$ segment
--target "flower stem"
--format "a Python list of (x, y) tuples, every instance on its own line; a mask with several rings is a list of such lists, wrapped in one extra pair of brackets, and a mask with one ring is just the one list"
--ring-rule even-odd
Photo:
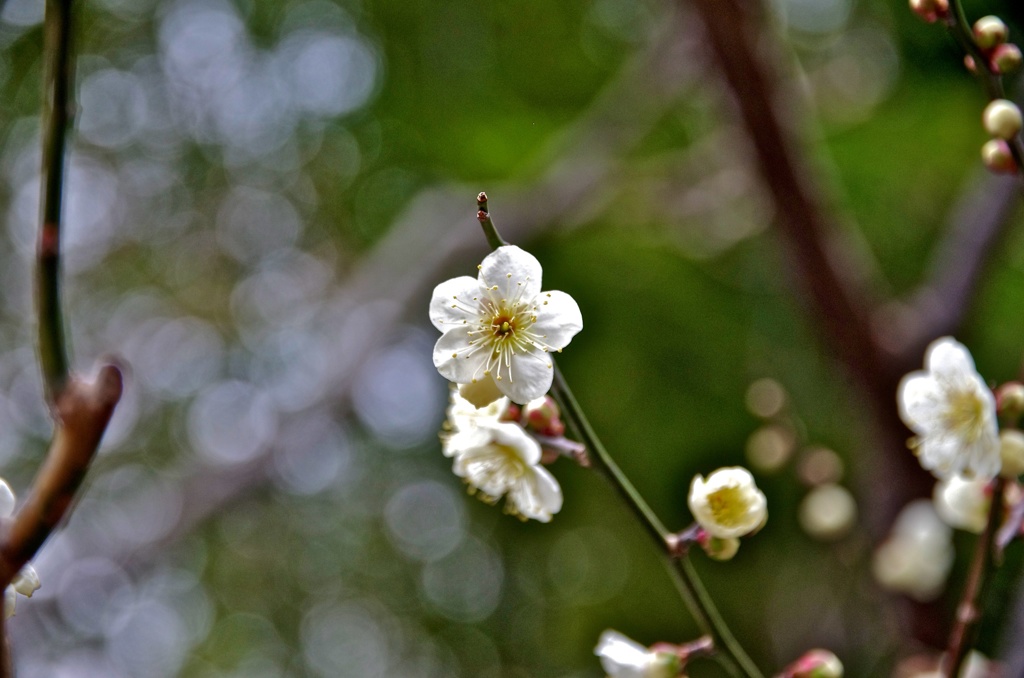
[(39, 355), (48, 402), (54, 403), (68, 380), (69, 364), (60, 291), (61, 260), (60, 253), (61, 221), (67, 129), (70, 125), (71, 91), (74, 68), (71, 46), (71, 0), (47, 0), (45, 15), (45, 49), (46, 69), (44, 89), (41, 224), (37, 243), (36, 291)]
[(1003, 506), (1003, 499), (1005, 488), (1005, 480), (1001, 477), (996, 480), (993, 490), (986, 526), (976, 543), (971, 566), (961, 599), (957, 607), (955, 624), (950, 635), (948, 649), (941, 666), (941, 675), (945, 678), (953, 678), (960, 675), (961, 668), (967, 655), (973, 644), (976, 628), (983, 616), (984, 606), (981, 595), (987, 575), (991, 569), (991, 557)]
[[(614, 461), (597, 436), (556, 363), (552, 360), (554, 374), (551, 392), (582, 442), (592, 454), (593, 467), (605, 476), (654, 542), (663, 556), (673, 582), (694, 618), (702, 634), (711, 638), (717, 651), (715, 657), (731, 675), (749, 678), (764, 678), (760, 672), (733, 635), (713, 603), (686, 554), (676, 553), (672, 547), (672, 535)], [(499, 234), (487, 210), (487, 195), (481, 192), (478, 197), (478, 219), (492, 249), (508, 244)]]

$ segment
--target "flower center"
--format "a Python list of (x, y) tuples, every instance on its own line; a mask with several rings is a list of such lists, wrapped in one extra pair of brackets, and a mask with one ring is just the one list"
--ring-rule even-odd
[(948, 402), (947, 408), (943, 415), (945, 424), (949, 429), (957, 431), (968, 441), (975, 441), (981, 436), (983, 428), (985, 404), (975, 391), (966, 390), (951, 393)]
[(743, 498), (741, 488), (733, 486), (729, 486), (714, 491), (709, 494), (707, 499), (710, 510), (716, 522), (726, 527), (736, 527), (742, 522), (747, 513), (747, 506)]
[(502, 315), (493, 319), (491, 326), (496, 337), (502, 337), (509, 334), (514, 334), (515, 330), (515, 318)]

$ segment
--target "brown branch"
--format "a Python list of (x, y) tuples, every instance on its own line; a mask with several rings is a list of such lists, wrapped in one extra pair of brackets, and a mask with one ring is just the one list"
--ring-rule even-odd
[(88, 469), (122, 392), (122, 376), (118, 367), (108, 364), (103, 367), (94, 381), (88, 382), (73, 373), (55, 404), (56, 430), (50, 449), (34, 481), (27, 499), (14, 516), (0, 543), (0, 590), (6, 587), (17, 573), (35, 554), (65, 516)]
[(982, 593), (991, 564), (993, 546), (1003, 509), (1003, 500), (1006, 482), (1003, 478), (997, 478), (991, 498), (991, 503), (984, 531), (978, 538), (966, 584), (959, 604), (957, 608), (955, 624), (950, 634), (948, 649), (940, 668), (941, 675), (945, 678), (954, 678), (960, 675), (961, 667), (973, 643), (975, 632), (984, 612)]
[(773, 83), (778, 79), (771, 66), (753, 48), (761, 42), (751, 19), (749, 5), (738, 0), (695, 0), (692, 4), (704, 23), (709, 41), (732, 93), (753, 147), (759, 172), (775, 203), (779, 233), (790, 252), (790, 263), (812, 304), (815, 317), (841, 360), (858, 379), (868, 380), (869, 392), (878, 392), (879, 356), (869, 329), (869, 306), (865, 303), (866, 291), (855, 284), (857, 269), (835, 242), (839, 231), (826, 215), (786, 132), (786, 127), (775, 106), (779, 98)]

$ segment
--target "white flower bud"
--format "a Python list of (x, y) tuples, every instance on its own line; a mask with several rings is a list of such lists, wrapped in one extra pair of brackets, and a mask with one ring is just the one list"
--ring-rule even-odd
[(990, 139), (981, 147), (981, 154), (984, 165), (991, 171), (998, 174), (1011, 174), (1016, 172), (1017, 168), (1016, 162), (1009, 146), (1006, 141), (999, 139)]
[(1020, 109), (1011, 101), (1004, 99), (998, 99), (989, 103), (983, 114), (983, 122), (985, 130), (994, 137), (1005, 140), (1011, 140), (1020, 132), (1024, 123)]
[(710, 536), (722, 538), (733, 538), (745, 536), (760, 528), (767, 518), (766, 499), (764, 494), (758, 489), (750, 472), (740, 467), (721, 468), (709, 475), (707, 481), (699, 474), (693, 479), (687, 503), (695, 519)]

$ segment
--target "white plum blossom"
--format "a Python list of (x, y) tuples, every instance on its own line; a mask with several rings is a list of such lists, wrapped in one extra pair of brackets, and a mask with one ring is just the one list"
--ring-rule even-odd
[(930, 501), (921, 498), (906, 505), (895, 521), (890, 537), (876, 549), (873, 558), (872, 569), (877, 581), (886, 588), (904, 593), (918, 601), (927, 602), (935, 599), (941, 594), (953, 564), (955, 553), (952, 541), (952, 530), (937, 515)]
[[(41, 586), (38, 575), (31, 564), (26, 564), (15, 576), (10, 585), (4, 590), (4, 618), (11, 618), (15, 613), (17, 594), (29, 597)], [(0, 518), (10, 518), (14, 513), (16, 502), (15, 496), (11, 488), (4, 480), (0, 478)]]
[(498, 423), (508, 410), (511, 401), (506, 397), (502, 397), (483, 407), (477, 407), (461, 395), (458, 389), (453, 388), (451, 392), (451, 403), (447, 411), (448, 432), (442, 435), (442, 450), (445, 456), (452, 457), (456, 455), (457, 451), (485, 445), (491, 440), (492, 435), (485, 425)]
[(994, 395), (976, 371), (972, 357), (965, 347), (951, 338), (945, 337), (932, 343), (926, 352), (925, 370), (906, 375), (899, 386), (898, 399), (900, 417), (917, 434), (916, 449), (921, 465), (939, 478), (955, 475), (991, 479), (1000, 472), (1000, 448)]
[(453, 471), (478, 492), (481, 499), (493, 503), (505, 496), (505, 509), (510, 513), (548, 523), (561, 508), (563, 500), (561, 489), (556, 480), (540, 463), (542, 453), (540, 445), (517, 423), (493, 421), (484, 421), (477, 424), (474, 435), (455, 440), (449, 439), (446, 454), (454, 456)]
[(765, 495), (758, 489), (750, 472), (740, 466), (717, 469), (706, 480), (699, 474), (693, 479), (688, 498), (689, 507), (696, 521), (708, 534), (722, 539), (742, 537), (760, 528), (767, 519), (767, 503)]
[(936, 484), (933, 497), (937, 514), (949, 526), (978, 534), (984, 531), (991, 502), (991, 494), (988, 490), (989, 481), (978, 479), (965, 479), (958, 476), (952, 476)]
[(465, 384), (492, 377), (499, 390), (514, 402), (524, 404), (547, 393), (553, 381), (553, 367), (549, 352), (563, 349), (582, 328), (582, 317), (578, 305), (568, 294), (558, 291), (541, 292), (541, 266), (534, 256), (515, 246), (502, 246), (487, 256), (479, 267), (478, 278), (463, 276), (446, 281), (435, 288), (430, 304), (430, 320), (442, 335), (435, 344), (433, 360), (441, 375), (454, 383)]
[(676, 655), (666, 652), (659, 652), (646, 648), (615, 630), (606, 630), (601, 635), (595, 653), (600, 659), (603, 668), (610, 678), (676, 678), (681, 670), (681, 662)]

